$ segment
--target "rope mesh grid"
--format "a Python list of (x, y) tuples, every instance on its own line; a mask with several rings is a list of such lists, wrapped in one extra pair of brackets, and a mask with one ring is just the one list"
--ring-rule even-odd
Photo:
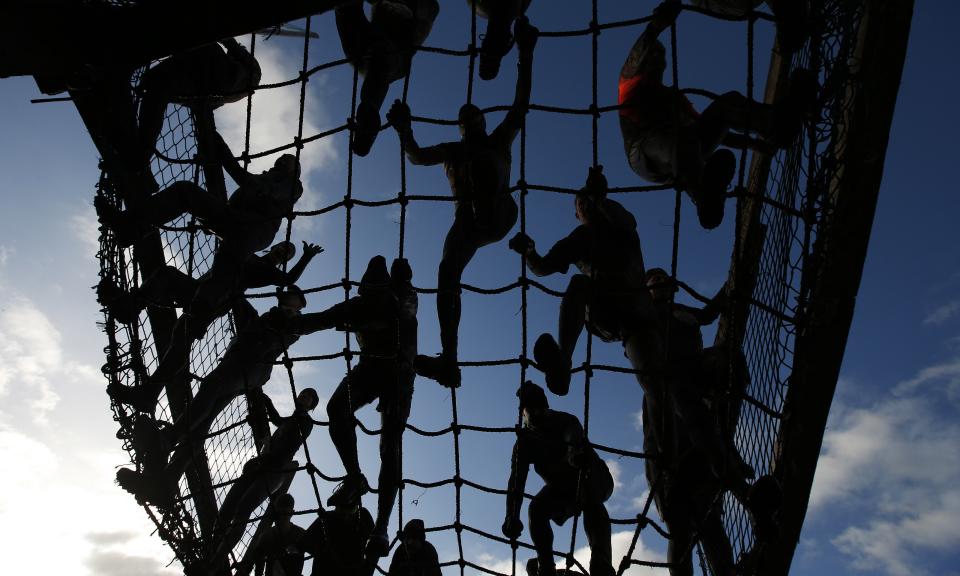
[[(762, 190), (755, 179), (745, 184), (741, 168), (739, 190), (749, 189), (748, 197), (761, 197), (760, 220), (765, 233), (753, 294), (737, 294), (737, 298), (751, 298), (742, 347), (752, 379), (736, 431), (736, 442), (747, 462), (761, 474), (770, 471), (775, 455), (779, 421), (792, 368), (792, 353), (797, 331), (802, 328), (805, 268), (815, 257), (817, 231), (829, 215), (826, 192), (841, 152), (833, 146), (842, 137), (843, 126), (837, 123), (851, 79), (847, 69), (863, 8), (861, 1), (823, 0), (817, 8), (818, 36), (790, 62), (790, 69), (810, 67), (818, 71), (823, 90), (815, 121), (795, 145), (774, 155)], [(454, 559), (441, 558), (442, 565), (499, 575), (464, 555), (463, 532), (508, 545), (507, 539), (477, 529), (460, 516), (463, 490), (505, 495), (504, 487), (483, 485), (460, 476), (460, 433), (515, 434), (517, 428), (500, 428), (460, 423), (456, 391), (451, 392), (452, 425), (438, 430), (425, 430), (408, 423), (408, 431), (426, 437), (453, 435), (455, 476), (434, 483), (404, 476), (398, 501), (398, 524), (403, 525), (404, 487), (432, 488), (453, 485), (457, 499), (453, 523), (428, 528), (428, 532), (455, 531), (458, 554)], [(234, 400), (216, 419), (203, 448), (217, 505), (257, 448), (247, 418), (246, 399)], [(103, 326), (108, 337), (104, 372), (112, 382), (133, 386), (158, 363), (150, 322), (144, 312), (135, 326), (122, 326), (107, 315)], [(204, 186), (204, 175), (196, 161), (197, 147), (189, 109), (170, 105), (152, 169), (161, 189), (177, 180), (190, 180)], [(412, 195), (406, 191), (405, 159), (401, 157), (401, 189), (396, 198), (373, 202), (353, 199), (350, 191), (353, 157), (348, 158), (348, 189), (343, 199), (320, 209), (296, 213), (297, 217), (317, 217), (343, 210), (346, 220), (344, 281), (305, 289), (307, 294), (341, 288), (348, 299), (357, 283), (350, 275), (351, 209), (401, 205), (400, 251), (402, 255), (408, 201), (453, 201), (450, 196)], [(198, 521), (196, 504), (185, 479), (181, 479), (179, 505), (164, 514), (147, 505), (146, 509), (182, 564), (195, 563), (207, 543)], [(217, 240), (194, 227), (188, 218), (181, 218), (160, 232), (167, 263), (197, 278), (209, 268)], [(585, 114), (592, 115), (593, 165), (597, 164), (597, 127), (600, 114), (616, 113), (617, 105), (601, 106), (597, 95), (597, 56), (599, 35), (603, 29), (645, 25), (649, 17), (599, 24), (594, 0), (591, 23), (583, 29), (541, 32), (542, 37), (592, 36), (593, 101), (589, 108), (573, 109), (531, 103), (530, 110), (552, 114)], [(304, 39), (303, 65), (298, 78), (257, 88), (263, 90), (301, 83), (299, 132), (291, 143), (266, 151), (249, 152), (249, 103), (244, 161), (306, 146), (345, 130), (345, 125), (306, 137), (302, 134), (305, 87), (311, 75), (349, 64), (343, 59), (311, 67), (308, 61), (310, 37)], [(528, 278), (522, 262), (519, 281), (493, 289), (464, 285), (464, 290), (481, 294), (498, 294), (520, 290), (522, 346), (518, 357), (460, 363), (464, 366), (520, 365), (521, 382), (528, 366), (527, 293), (531, 288), (558, 298), (562, 294)], [(229, 316), (213, 322), (204, 337), (192, 346), (190, 371), (200, 379), (216, 366), (234, 332)], [(101, 236), (101, 275), (128, 290), (143, 281), (131, 249), (119, 249), (108, 231)], [(641, 513), (632, 518), (611, 518), (613, 526), (636, 526), (632, 543), (617, 572), (622, 574), (633, 565), (660, 566), (666, 565), (632, 556), (641, 532), (646, 526), (666, 539), (666, 529), (649, 512), (654, 486)], [(736, 554), (750, 549), (752, 536), (747, 515), (729, 493), (724, 497), (725, 523)], [(570, 194), (577, 190), (526, 182), (525, 164), (527, 126), (521, 131), (519, 179), (512, 189), (520, 195), (519, 231), (526, 230), (525, 200), (529, 193)], [(586, 364), (574, 369), (585, 378), (584, 427), (589, 432), (590, 378), (602, 372), (633, 373), (630, 368), (593, 364), (590, 359), (591, 341), (588, 335)], [(298, 391), (291, 367), (293, 363), (345, 359), (348, 371), (357, 352), (347, 336), (343, 352), (318, 356), (285, 357), (292, 395)], [(474, 14), (473, 37), (466, 50), (424, 47), (420, 50), (469, 59), (468, 102), (472, 96), (478, 30)], [(318, 481), (329, 483), (342, 479), (313, 462), (307, 449), (305, 471), (311, 475), (317, 506), (299, 508), (298, 515), (321, 508)], [(136, 455), (129, 439), (135, 417), (127, 405), (113, 404), (113, 411), (133, 463)], [(769, 15), (757, 12), (747, 19), (750, 68), (746, 95), (753, 96), (752, 46), (753, 26), (771, 25)], [(232, 555), (241, 559), (266, 509), (266, 502), (254, 513)], [(611, 189), (612, 193), (675, 193), (669, 186), (641, 186)], [(573, 558), (577, 529), (572, 530), (568, 550), (556, 553), (579, 571), (588, 572)], [(98, 192), (119, 204), (118, 196), (106, 172), (98, 186)], [(642, 453), (594, 444), (599, 451), (629, 458), (645, 458)], [(158, 419), (173, 420), (164, 392), (156, 411)], [(450, 125), (456, 120), (414, 117), (413, 122)], [(518, 548), (533, 550), (530, 542), (520, 540), (512, 548), (515, 567)], [(359, 429), (370, 436), (380, 433), (358, 421)], [(356, 108), (357, 78), (354, 74), (352, 111)], [(676, 52), (676, 32), (671, 30), (671, 48)], [(420, 293), (436, 293), (434, 288), (417, 288)], [(744, 198), (738, 198), (738, 223)], [(194, 379), (191, 392), (196, 393), (199, 381)], [(701, 572), (708, 572), (701, 555)], [(678, 260), (674, 241), (674, 269)], [(685, 90), (710, 96), (706, 91)]]

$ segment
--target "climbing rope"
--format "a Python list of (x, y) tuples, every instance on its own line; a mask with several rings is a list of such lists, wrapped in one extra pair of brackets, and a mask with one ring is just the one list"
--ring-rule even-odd
[[(832, 121), (843, 106), (844, 87), (850, 80), (843, 66), (851, 53), (862, 8), (858, 3), (824, 0), (813, 17), (824, 25), (812, 42), (783, 67), (786, 71), (806, 67), (819, 71), (824, 90), (815, 120), (795, 146), (758, 160), (748, 173), (746, 151), (740, 156), (736, 195), (736, 270), (749, 247), (743, 246), (740, 230), (754, 217), (765, 231), (756, 266), (756, 285), (748, 292), (734, 294), (749, 314), (729, 317), (730, 325), (742, 324), (743, 343), (731, 339), (726, 343), (746, 357), (751, 379), (736, 432), (736, 445), (760, 475), (773, 465), (780, 419), (792, 368), (793, 346), (808, 298), (802, 273), (816, 251), (817, 231), (831, 211), (825, 192), (836, 166), (830, 141), (838, 129)], [(201, 559), (207, 535), (199, 520), (202, 497), (220, 503), (244, 465), (258, 450), (243, 398), (232, 402), (216, 419), (205, 441), (207, 482), (181, 481), (177, 505), (163, 513), (149, 506), (144, 507), (183, 565)], [(405, 431), (425, 437), (452, 436), (454, 476), (434, 482), (402, 476), (397, 501), (397, 533), (404, 522), (404, 487), (414, 486), (423, 490), (454, 486), (453, 522), (427, 527), (428, 533), (454, 531), (456, 540), (456, 558), (441, 558), (442, 565), (500, 575), (466, 553), (464, 532), (511, 547), (512, 576), (516, 573), (517, 549), (534, 549), (527, 540), (512, 541), (471, 525), (463, 516), (464, 489), (503, 496), (507, 490), (471, 480), (461, 473), (461, 432), (517, 435), (521, 418), (511, 427), (490, 427), (461, 423), (456, 389), (450, 389), (451, 425), (429, 431), (408, 422)], [(338, 282), (303, 289), (307, 294), (342, 289), (345, 301), (359, 284), (350, 276), (354, 209), (400, 206), (398, 256), (405, 255), (407, 208), (411, 202), (453, 202), (452, 196), (408, 193), (405, 149), (400, 149), (400, 189), (396, 197), (373, 201), (354, 198), (354, 156), (348, 150), (346, 188), (342, 199), (314, 210), (297, 211), (286, 221), (285, 238), (290, 241), (293, 219), (327, 215), (343, 209), (345, 225), (343, 278)], [(311, 18), (306, 20), (301, 67), (296, 78), (257, 87), (258, 92), (300, 84), (297, 132), (289, 143), (251, 153), (252, 98), (247, 99), (242, 163), (291, 150), (298, 158), (306, 146), (348, 130), (355, 123), (359, 78), (353, 73), (350, 117), (343, 125), (305, 136), (304, 115), (308, 82), (319, 72), (350, 65), (345, 58), (310, 66)], [(125, 327), (106, 314), (104, 328), (108, 338), (104, 371), (111, 382), (134, 386), (158, 363), (151, 319), (143, 313), (138, 324)], [(191, 115), (186, 107), (170, 106), (152, 169), (161, 188), (180, 179), (206, 185)], [(540, 32), (541, 38), (591, 37), (592, 102), (585, 109), (530, 103), (529, 110), (545, 114), (591, 116), (592, 166), (598, 166), (599, 121), (604, 114), (617, 113), (619, 105), (600, 105), (598, 63), (600, 34), (606, 30), (647, 25), (651, 16), (599, 23), (597, 0), (591, 0), (591, 20), (584, 29)], [(196, 277), (209, 269), (217, 241), (185, 217), (160, 229), (168, 262)], [(491, 296), (520, 290), (521, 347), (518, 356), (459, 362), (462, 367), (519, 366), (520, 383), (527, 379), (527, 368), (536, 365), (528, 355), (528, 292), (532, 289), (557, 298), (563, 294), (527, 277), (525, 257), (521, 256), (519, 280), (498, 287), (462, 286), (468, 292)], [(614, 526), (634, 526), (630, 545), (624, 558), (614, 561), (618, 576), (635, 566), (664, 567), (668, 564), (633, 557), (644, 528), (669, 539), (669, 534), (649, 513), (662, 481), (654, 480), (641, 511), (631, 517), (610, 519)], [(110, 232), (103, 232), (100, 251), (101, 275), (126, 289), (137, 286), (142, 276), (134, 250), (118, 248)], [(200, 379), (215, 367), (235, 331), (228, 317), (218, 319), (192, 348), (190, 371)], [(526, 232), (528, 194), (574, 194), (579, 189), (529, 182), (526, 164), (528, 129), (525, 120), (520, 132), (519, 177), (509, 190), (519, 195), (519, 232)], [(593, 363), (593, 340), (588, 330), (584, 363), (571, 371), (584, 377), (583, 429), (590, 436), (591, 379), (601, 372), (635, 374), (631, 368)], [(347, 373), (360, 353), (346, 334), (342, 352), (297, 357), (285, 352), (277, 364), (284, 367), (292, 397), (300, 391), (294, 376), (296, 364), (344, 359)], [(725, 525), (736, 553), (751, 549), (753, 538), (749, 520), (743, 508), (729, 495), (722, 499)], [(670, 275), (678, 279), (681, 194), (667, 184), (610, 188), (610, 194), (675, 193)], [(316, 506), (298, 506), (297, 515), (310, 515), (322, 509), (320, 486), (344, 480), (315, 462), (308, 443), (304, 443), (302, 471), (309, 476)], [(759, 21), (770, 26), (771, 16), (759, 11), (739, 20), (686, 5), (683, 10), (746, 23), (747, 78), (745, 96), (754, 99), (754, 29)], [(465, 50), (424, 46), (419, 51), (468, 60), (466, 102), (472, 102), (477, 55), (477, 21), (475, 8), (471, 16), (471, 39)], [(112, 405), (125, 447), (136, 463), (131, 434), (137, 417), (126, 405)], [(267, 502), (252, 516), (233, 555), (239, 561), (266, 514)], [(588, 573), (575, 557), (579, 518), (575, 514), (567, 550), (554, 552), (570, 567)], [(624, 458), (644, 459), (655, 455), (589, 442), (596, 451)], [(676, 25), (670, 27), (672, 86), (679, 88)], [(119, 205), (119, 194), (109, 174), (103, 173), (97, 192)], [(172, 422), (173, 412), (164, 392), (156, 415)], [(412, 122), (450, 126), (457, 120), (414, 116)], [(374, 437), (381, 432), (357, 420), (358, 430)], [(681, 93), (716, 98), (715, 93), (685, 88)], [(403, 81), (402, 101), (407, 102), (410, 74)], [(416, 287), (418, 294), (436, 294), (437, 288)], [(250, 298), (272, 297), (275, 292), (249, 293)], [(761, 179), (756, 163), (770, 163)], [(483, 112), (507, 111), (508, 106), (491, 106)], [(681, 283), (695, 299), (705, 299)], [(195, 493), (204, 486), (211, 494)], [(257, 48), (251, 35), (251, 53)]]

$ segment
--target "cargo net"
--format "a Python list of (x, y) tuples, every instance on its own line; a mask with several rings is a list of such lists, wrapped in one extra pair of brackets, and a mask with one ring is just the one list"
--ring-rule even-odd
[[(817, 250), (818, 233), (830, 224), (830, 184), (843, 158), (843, 115), (856, 82), (849, 72), (864, 3), (851, 0), (813, 1), (814, 33), (804, 47), (782, 64), (784, 77), (797, 67), (817, 71), (822, 91), (813, 118), (793, 145), (770, 157), (742, 154), (734, 194), (737, 205), (735, 254), (748, 254), (737, 265), (750, 270), (750, 291), (737, 294), (740, 313), (725, 318), (735, 332), (739, 321), (743, 337), (732, 339), (746, 357), (750, 378), (736, 432), (736, 445), (759, 476), (773, 470), (779, 457), (777, 440), (791, 373), (795, 340), (803, 325), (810, 280), (822, 255)], [(195, 565), (203, 556), (207, 533), (199, 516), (201, 501), (220, 503), (248, 460), (258, 453), (245, 398), (236, 399), (218, 416), (205, 443), (205, 459), (196, 459), (192, 468), (204, 470), (196, 483), (181, 477), (177, 505), (162, 512), (148, 504), (144, 508), (183, 566)], [(471, 492), (505, 495), (505, 486), (486, 486), (461, 475), (461, 432), (516, 435), (517, 427), (490, 427), (460, 423), (456, 388), (449, 395), (453, 423), (440, 430), (424, 430), (408, 422), (406, 432), (428, 437), (451, 435), (454, 449), (454, 475), (436, 483), (404, 475), (394, 516), (403, 527), (405, 498), (404, 489), (421, 494), (444, 485), (454, 488), (455, 504), (448, 522), (427, 524), (427, 535), (454, 532), (456, 555), (439, 558), (445, 572), (503, 574), (465, 551), (465, 533), (510, 549), (512, 575), (523, 571), (516, 550), (534, 548), (525, 537), (515, 542), (473, 526), (464, 512), (463, 498)], [(110, 381), (134, 387), (157, 366), (159, 356), (148, 314), (142, 313), (137, 323), (122, 326), (105, 311), (104, 329), (108, 338), (104, 371)], [(347, 191), (340, 201), (316, 210), (295, 213), (297, 219), (343, 213), (346, 222), (344, 280), (324, 286), (301, 286), (308, 293), (342, 289), (347, 299), (358, 285), (350, 269), (351, 213), (358, 207), (399, 207), (399, 256), (404, 254), (406, 213), (409, 202), (452, 201), (452, 197), (407, 194), (405, 160), (402, 154), (398, 196), (378, 202), (352, 197), (353, 156), (347, 158)], [(182, 179), (205, 185), (197, 150), (192, 113), (188, 108), (170, 105), (152, 168), (160, 188)], [(578, 30), (541, 31), (540, 37), (592, 38), (593, 102), (580, 109), (531, 103), (530, 110), (551, 114), (578, 115), (591, 118), (593, 166), (598, 163), (598, 124), (601, 114), (616, 114), (619, 106), (598, 101), (597, 56), (600, 32), (606, 29), (644, 26), (650, 17), (614, 22), (598, 22), (596, 0), (592, 4), (593, 21)], [(209, 269), (217, 242), (186, 216), (159, 231), (167, 264), (196, 277)], [(316, 134), (302, 134), (306, 84), (310, 77), (349, 63), (344, 59), (317, 65), (309, 63), (310, 19), (306, 19), (302, 70), (296, 79), (258, 87), (259, 91), (300, 84), (299, 129), (288, 144), (267, 151), (249, 151), (250, 101), (247, 105), (247, 145), (240, 159), (245, 161), (286, 151), (299, 155), (314, 143), (349, 129), (350, 123)], [(490, 295), (519, 291), (521, 348), (514, 358), (460, 362), (463, 367), (518, 365), (522, 383), (533, 363), (528, 354), (527, 293), (530, 288), (559, 298), (563, 294), (527, 278), (525, 270), (517, 282), (494, 289), (463, 285), (467, 292)], [(613, 560), (619, 576), (634, 566), (669, 568), (666, 562), (634, 557), (642, 530), (669, 538), (668, 531), (651, 509), (654, 494), (647, 492), (641, 511), (632, 518), (610, 518), (614, 528), (630, 527), (634, 534), (625, 555)], [(192, 393), (196, 393), (199, 381), (216, 366), (234, 333), (231, 317), (225, 316), (213, 323), (191, 350)], [(99, 254), (102, 275), (128, 291), (143, 280), (132, 249), (118, 247), (111, 233), (103, 232)], [(753, 538), (748, 514), (730, 494), (724, 495), (724, 522), (735, 556), (752, 548)], [(526, 198), (529, 193), (572, 194), (576, 189), (537, 184), (526, 172), (526, 127), (520, 137), (519, 178), (512, 187), (520, 205), (519, 231), (526, 231)], [(308, 442), (298, 474), (309, 474), (316, 505), (297, 504), (298, 519), (322, 509), (319, 485), (330, 488), (343, 477), (325, 472), (330, 466), (311, 460)], [(301, 389), (294, 379), (293, 363), (346, 361), (347, 371), (359, 351), (349, 335), (342, 353), (298, 358), (284, 354), (273, 374), (285, 369), (293, 396)], [(591, 379), (604, 372), (634, 373), (629, 367), (593, 364), (588, 334), (585, 362), (572, 370), (583, 377), (586, 391), (582, 421), (589, 434)], [(466, 97), (471, 101), (477, 58), (477, 22), (474, 14), (472, 42), (464, 49), (422, 47), (418, 50), (464, 59), (470, 71)], [(750, 56), (745, 95), (754, 94), (753, 41), (756, 26), (773, 26), (771, 15), (758, 11), (743, 19)], [(130, 407), (116, 402), (111, 406), (125, 447), (135, 465), (137, 458), (131, 438), (136, 415)], [(270, 503), (265, 502), (251, 517), (243, 537), (232, 552), (232, 562), (242, 558)], [(580, 514), (576, 515), (566, 550), (554, 551), (570, 568), (586, 574), (588, 569), (574, 556)], [(611, 194), (675, 193), (671, 186), (612, 187)], [(120, 193), (105, 170), (96, 192), (120, 206)], [(633, 460), (648, 457), (639, 452), (593, 443), (600, 453)], [(672, 273), (676, 274), (680, 195), (676, 192)], [(156, 410), (157, 419), (173, 421), (170, 403), (164, 392)], [(414, 122), (455, 126), (457, 120), (414, 117)], [(761, 230), (756, 247), (743, 246), (749, 230)], [(701, 550), (692, 550), (703, 574), (710, 573)], [(351, 111), (358, 101), (358, 76), (354, 73)], [(667, 49), (676, 55), (676, 33), (673, 29)], [(689, 6), (683, 8), (725, 19), (731, 18)], [(359, 429), (371, 436), (380, 433), (358, 421)], [(713, 98), (717, 95), (694, 89), (683, 91)], [(416, 288), (421, 293), (437, 293), (435, 288)], [(673, 82), (678, 76), (674, 57)], [(291, 225), (284, 227), (289, 241)], [(422, 271), (414, 281), (430, 274)]]

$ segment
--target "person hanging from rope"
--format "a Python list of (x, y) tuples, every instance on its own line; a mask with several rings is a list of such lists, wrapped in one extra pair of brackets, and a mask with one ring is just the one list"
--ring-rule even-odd
[(610, 520), (604, 502), (610, 498), (614, 484), (610, 471), (591, 446), (578, 419), (571, 414), (550, 410), (546, 396), (542, 388), (527, 380), (518, 391), (523, 422), (513, 449), (511, 472), (507, 488), (506, 513), (501, 532), (513, 541), (522, 533), (523, 525), (519, 517), (529, 467), (531, 463), (546, 485), (533, 497), (528, 509), (529, 530), (538, 561), (538, 576), (554, 576), (556, 572), (553, 556), (553, 534), (549, 521), (562, 525), (572, 516), (581, 513), (591, 553), (589, 573), (593, 576), (611, 576), (615, 573), (612, 563)]
[(388, 523), (395, 503), (400, 481), (400, 455), (402, 436), (410, 410), (414, 386), (414, 362), (417, 344), (417, 295), (411, 284), (412, 272), (406, 259), (395, 259), (388, 274), (385, 258), (376, 255), (370, 260), (361, 280), (357, 296), (300, 322), (301, 329), (311, 331), (334, 328), (355, 333), (360, 347), (360, 360), (340, 383), (327, 405), (331, 439), (347, 472), (346, 477), (328, 500), (328, 506), (337, 506), (343, 499), (352, 500), (370, 489), (358, 460), (354, 412), (377, 399), (382, 425), (380, 444), (381, 465), (379, 475), (378, 506), (375, 526), (367, 546), (367, 559), (383, 557), (389, 550)]
[(438, 553), (433, 545), (427, 541), (424, 523), (421, 519), (411, 519), (405, 525), (400, 536), (400, 544), (394, 553), (386, 576), (441, 576)]
[(373, 529), (374, 523), (372, 516), (368, 510), (362, 506), (359, 494), (354, 498), (340, 500), (332, 510), (320, 509), (317, 517), (308, 528), (300, 542), (300, 547), (312, 556), (311, 576), (364, 576), (366, 563), (364, 552), (366, 544)]
[(792, 54), (801, 47), (809, 34), (809, 0), (691, 0), (692, 5), (727, 17), (740, 18), (746, 18), (762, 4), (766, 3), (773, 14), (776, 25), (776, 33), (779, 49), (786, 54)]
[[(728, 344), (721, 342), (704, 350), (700, 327), (713, 323), (730, 302), (727, 284), (702, 309), (672, 302), (672, 294), (678, 290), (669, 274), (661, 268), (648, 269), (646, 284), (662, 322), (668, 324), (667, 364), (671, 385), (693, 390), (710, 406), (709, 413), (719, 440), (711, 446), (699, 443), (685, 430), (684, 423), (674, 415), (665, 414), (655, 405), (644, 402), (642, 412), (644, 430), (653, 426), (661, 431), (659, 437), (645, 436), (644, 451), (662, 457), (646, 461), (646, 475), (651, 486), (660, 486), (654, 495), (657, 506), (671, 534), (668, 553), (672, 576), (688, 576), (692, 574), (691, 550), (698, 539), (701, 543), (713, 573), (720, 575), (737, 574), (732, 548), (723, 526), (721, 493), (728, 490), (742, 503), (751, 518), (758, 544), (768, 541), (775, 531), (775, 515), (780, 502), (768, 496), (770, 489), (778, 490), (778, 482), (771, 476), (760, 477), (752, 486), (746, 482), (756, 473), (743, 459), (733, 441), (743, 396), (749, 383), (749, 376), (743, 355), (737, 352), (731, 366)], [(724, 468), (717, 469), (717, 452), (724, 454)]]
[[(581, 271), (572, 277), (561, 301), (558, 333), (560, 342), (548, 333), (542, 334), (534, 344), (534, 358), (544, 374), (548, 388), (555, 394), (566, 395), (569, 389), (572, 356), (578, 339), (584, 328), (605, 342), (621, 341), (648, 403), (659, 404), (669, 395), (671, 405), (692, 435), (705, 445), (712, 446), (718, 440), (701, 399), (687, 383), (670, 381), (664, 365), (664, 327), (657, 315), (644, 283), (645, 275), (642, 252), (634, 218), (622, 205), (606, 197), (608, 186), (601, 166), (590, 169), (585, 187), (576, 194), (574, 204), (577, 217), (581, 224), (565, 238), (559, 241), (543, 256), (538, 254), (533, 240), (520, 232), (509, 243), (510, 248), (525, 256), (528, 269), (538, 276), (566, 272), (572, 263)], [(657, 434), (657, 428), (644, 428), (644, 434)]]
[[(678, 88), (663, 85), (667, 51), (657, 37), (673, 24), (682, 8), (680, 0), (666, 0), (655, 9), (652, 18), (631, 49), (622, 67), (619, 82), (619, 116), (625, 151), (631, 168), (641, 177), (656, 184), (671, 183), (678, 189), (686, 191), (696, 207), (700, 224), (706, 229), (716, 228), (722, 222), (727, 191), (736, 169), (736, 157), (730, 149), (717, 147), (751, 148), (767, 153), (789, 145), (800, 132), (803, 119), (814, 103), (817, 90), (815, 78), (808, 70), (794, 71), (788, 92), (773, 105), (755, 102), (737, 92), (728, 92), (718, 97), (700, 114)], [(750, 132), (758, 133), (760, 139), (749, 136)]]
[(170, 103), (193, 107), (202, 106), (209, 110), (244, 99), (256, 89), (261, 79), (261, 68), (255, 57), (232, 37), (208, 44), (166, 58), (143, 73), (138, 88), (142, 94), (138, 115), (139, 130), (145, 163), (149, 164), (162, 128), (166, 109)]
[(364, 77), (356, 112), (351, 151), (360, 156), (367, 156), (381, 128), (380, 111), (390, 84), (409, 75), (414, 52), (425, 41), (439, 12), (438, 0), (366, 0), (373, 5), (369, 20), (364, 11), (363, 0), (352, 0), (335, 7), (336, 24), (345, 56)]
[[(113, 318), (124, 324), (129, 324), (137, 321), (141, 312), (149, 306), (189, 308), (198, 289), (212, 274), (212, 270), (196, 279), (173, 266), (168, 265), (159, 268), (138, 287), (125, 291), (109, 278), (104, 278), (97, 286), (98, 302), (107, 308)], [(295, 284), (315, 256), (324, 251), (322, 247), (303, 241), (303, 252), (297, 263), (286, 272), (283, 268), (296, 254), (296, 246), (286, 240), (274, 245), (263, 254), (254, 254), (245, 261), (241, 270), (238, 288), (240, 295), (245, 290), (274, 286), (283, 287)], [(233, 298), (228, 296), (222, 299), (229, 303)]]
[(309, 436), (315, 424), (310, 413), (319, 403), (319, 396), (313, 388), (305, 388), (296, 396), (294, 413), (284, 418), (279, 415), (268, 397), (266, 402), (272, 423), (277, 427), (271, 436), (269, 444), (259, 455), (252, 458), (244, 465), (242, 474), (233, 484), (223, 501), (213, 528), (211, 553), (207, 559), (210, 564), (219, 562), (231, 551), (243, 535), (251, 515), (262, 503), (280, 490), (284, 484), (289, 485), (289, 479), (299, 468), (299, 464), (294, 458)]
[(167, 348), (161, 354), (161, 361), (149, 380), (148, 392), (157, 396), (167, 381), (179, 377), (188, 367), (191, 342), (203, 337), (208, 326), (232, 304), (227, 296), (237, 293), (243, 266), (254, 253), (269, 247), (285, 216), (289, 215), (302, 193), (299, 162), (295, 156), (287, 154), (280, 156), (271, 169), (258, 175), (251, 174), (241, 167), (219, 135), (213, 132), (220, 151), (218, 155), (224, 169), (239, 186), (229, 199), (225, 200), (189, 181), (175, 182), (164, 190), (121, 212), (99, 195), (94, 201), (100, 222), (114, 231), (119, 246), (131, 245), (148, 230), (146, 225), (161, 225), (188, 213), (201, 220), (203, 224), (220, 237), (210, 272), (194, 294), (189, 307), (178, 320)]
[(518, 216), (518, 206), (509, 193), (512, 142), (519, 133), (529, 104), (532, 76), (532, 59), (539, 32), (525, 17), (516, 21), (515, 30), (519, 51), (519, 71), (514, 101), (501, 124), (488, 135), (483, 113), (474, 104), (466, 104), (458, 111), (461, 140), (421, 148), (412, 134), (410, 111), (406, 104), (396, 101), (388, 112), (388, 119), (397, 132), (410, 161), (418, 166), (443, 164), (455, 201), (454, 221), (444, 241), (443, 254), (439, 267), (437, 305), (442, 351), (439, 357), (416, 356), (417, 374), (436, 380), (446, 387), (457, 387), (460, 383), (460, 371), (458, 365), (458, 334), (461, 312), (460, 282), (463, 272), (479, 248), (500, 241), (513, 228)]
[(175, 490), (176, 482), (186, 469), (208, 433), (214, 420), (234, 399), (262, 388), (270, 378), (276, 359), (301, 336), (311, 333), (296, 323), (306, 302), (302, 291), (297, 286), (291, 286), (278, 295), (278, 304), (262, 315), (258, 315), (256, 310), (244, 299), (234, 307), (234, 319), (238, 330), (217, 366), (204, 378), (188, 409), (175, 422), (166, 434), (168, 453), (173, 450), (168, 463), (160, 470), (142, 470), (142, 474), (126, 469), (118, 470), (118, 482), (144, 501), (163, 503)]
[(304, 551), (299, 544), (307, 531), (291, 521), (295, 508), (295, 500), (293, 496), (286, 493), (279, 496), (273, 506), (273, 515), (269, 510), (262, 522), (272, 520), (273, 524), (264, 531), (258, 531), (256, 536), (247, 549), (242, 560), (236, 564), (234, 576), (247, 576), (252, 571), (261, 576), (300, 576), (303, 570), (304, 560)]
[(511, 31), (516, 19), (523, 17), (532, 0), (467, 0), (468, 4), (475, 10), (477, 15), (488, 19), (486, 33), (482, 35), (480, 51), (479, 73), (480, 79), (491, 80), (497, 76), (502, 58), (509, 52), (514, 40)]

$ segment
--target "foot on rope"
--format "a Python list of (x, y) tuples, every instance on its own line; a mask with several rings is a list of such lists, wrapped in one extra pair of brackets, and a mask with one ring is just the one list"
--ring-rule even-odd
[(168, 507), (174, 503), (176, 492), (176, 483), (168, 480), (164, 474), (149, 476), (127, 468), (122, 468), (117, 471), (116, 480), (119, 486), (135, 496), (138, 502), (142, 504), (151, 504), (161, 508)]
[(382, 558), (388, 555), (390, 548), (390, 540), (385, 532), (373, 532), (366, 543), (365, 554), (367, 561), (374, 561), (377, 559)]
[(126, 386), (116, 382), (111, 382), (107, 388), (107, 393), (113, 401), (127, 405), (136, 410), (148, 414), (152, 414), (155, 409), (159, 393), (159, 387), (148, 381), (138, 386)]
[(775, 104), (776, 110), (774, 121), (774, 144), (781, 148), (788, 147), (798, 137), (803, 125), (803, 121), (812, 111), (816, 102), (819, 87), (814, 73), (805, 69), (797, 69), (792, 73), (787, 94)]
[(341, 481), (327, 501), (327, 506), (337, 508), (355, 502), (359, 502), (360, 497), (365, 494), (370, 490), (367, 480), (361, 473), (354, 475), (349, 475)]
[(704, 229), (713, 229), (720, 225), (723, 219), (726, 199), (726, 192), (736, 172), (736, 158), (732, 151), (724, 148), (716, 151), (709, 157), (703, 170), (700, 190), (696, 204), (699, 222)]
[(137, 303), (135, 298), (128, 292), (123, 290), (108, 278), (104, 278), (97, 284), (97, 299), (100, 304), (108, 309), (109, 314), (116, 320), (121, 323), (127, 325), (131, 324), (137, 321), (141, 310)]
[(513, 37), (508, 28), (498, 29), (492, 29), (488, 26), (486, 33), (481, 40), (479, 70), (479, 75), (482, 80), (493, 80), (498, 74), (502, 58), (510, 51), (513, 43)]
[(420, 376), (434, 380), (443, 386), (449, 388), (458, 388), (461, 384), (461, 373), (456, 361), (449, 356), (441, 353), (439, 356), (433, 357), (422, 355), (417, 355), (415, 359), (415, 371)]
[(353, 134), (353, 140), (351, 145), (353, 153), (362, 157), (367, 155), (370, 151), (376, 139), (380, 129), (381, 121), (378, 111), (366, 102), (362, 102), (357, 106), (355, 130)]
[(128, 218), (105, 197), (101, 196), (94, 197), (94, 205), (99, 221), (105, 226), (113, 231), (117, 244), (122, 247), (127, 247), (133, 244), (144, 235), (144, 230), (135, 222)]
[(142, 416), (137, 418), (131, 439), (136, 452), (138, 461), (144, 474), (148, 476), (153, 476), (157, 474), (162, 474), (167, 462), (170, 452), (170, 445), (160, 427), (160, 422), (150, 417)]
[(537, 365), (544, 374), (547, 387), (553, 393), (562, 397), (568, 393), (570, 384), (570, 374), (571, 364), (569, 359), (565, 358), (552, 335), (544, 333), (535, 342), (533, 354)]

